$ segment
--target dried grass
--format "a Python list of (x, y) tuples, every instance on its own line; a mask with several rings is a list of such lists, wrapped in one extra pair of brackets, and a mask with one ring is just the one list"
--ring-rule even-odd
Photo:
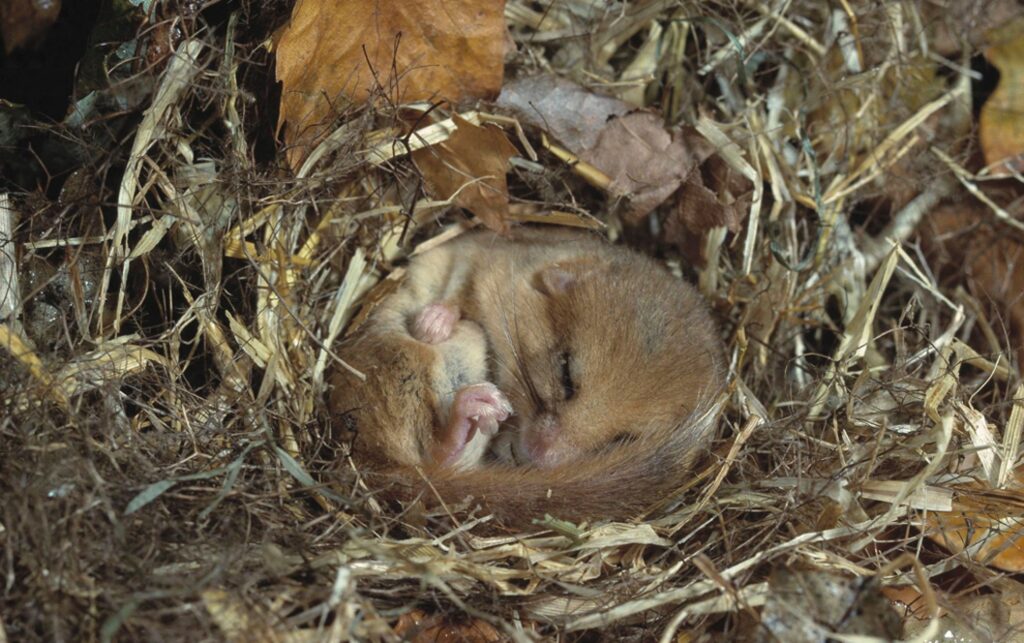
[[(510, 0), (505, 11), (521, 51), (509, 71), (552, 70), (640, 105), (659, 105), (671, 122), (692, 122), (757, 189), (744, 233), (708, 235), (700, 284), (721, 319), (733, 368), (722, 437), (682, 503), (637, 524), (548, 525), (518, 536), (486, 536), (487, 516), (437, 517), (380, 503), (333, 445), (323, 398), (325, 372), (344, 367), (331, 348), (368, 295), (415, 247), (445, 234), (434, 218), (450, 204), (425, 199), (403, 146), (394, 146), (395, 114), (348, 113), (293, 178), (253, 154), (252, 141), (271, 120), (245, 86), (268, 80), (253, 70), (258, 35), (218, 23), (182, 42), (160, 73), (132, 135), (86, 171), (111, 170), (97, 203), (80, 197), (65, 207), (61, 228), (40, 226), (63, 205), (20, 200), (22, 227), (0, 247), (0, 274), (25, 305), (0, 296), (0, 345), (13, 359), (0, 377), (4, 392), (0, 409), (0, 640), (131, 639), (394, 640), (394, 620), (412, 608), (485, 620), (510, 639), (524, 640), (596, 630), (608, 638), (678, 640), (754, 637), (757, 608), (770, 599), (769, 572), (778, 567), (806, 567), (919, 588), (926, 618), (935, 615), (936, 595), (1021, 591), (1015, 579), (926, 540), (928, 512), (947, 511), (966, 493), (951, 486), (973, 476), (1004, 488), (1013, 477), (1024, 423), (1024, 392), (1002, 324), (953, 282), (939, 283), (915, 240), (915, 223), (961, 184), (1005, 223), (1020, 225), (981, 191), (969, 170), (970, 59), (942, 61), (949, 73), (924, 89), (915, 77), (936, 20), (967, 28), (922, 2), (856, 4), (804, 1), (708, 3), (645, 2), (601, 12), (600, 4), (572, 0), (550, 5)], [(545, 203), (565, 222), (581, 222), (575, 212), (603, 213), (602, 201), (549, 147), (536, 154), (518, 131), (530, 159), (513, 172), (515, 197)], [(53, 338), (43, 337), (39, 316), (44, 294), (64, 325)], [(445, 136), (445, 120), (405, 139), (413, 148)], [(860, 231), (850, 217), (858, 208), (881, 212)], [(10, 208), (0, 206), (0, 237), (11, 224)]]

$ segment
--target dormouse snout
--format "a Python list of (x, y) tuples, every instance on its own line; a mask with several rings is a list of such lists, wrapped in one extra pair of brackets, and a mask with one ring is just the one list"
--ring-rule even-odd
[(563, 448), (562, 427), (558, 417), (554, 413), (546, 412), (537, 416), (534, 421), (522, 434), (522, 443), (523, 449), (531, 462), (538, 467), (550, 467), (558, 465), (566, 459), (566, 454)]

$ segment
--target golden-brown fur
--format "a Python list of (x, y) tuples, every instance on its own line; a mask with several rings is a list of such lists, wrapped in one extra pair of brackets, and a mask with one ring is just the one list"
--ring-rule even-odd
[[(720, 339), (701, 298), (692, 287), (669, 274), (653, 260), (581, 233), (523, 230), (510, 240), (490, 233), (471, 233), (416, 258), (409, 266), (406, 282), (377, 309), (355, 338), (339, 348), (343, 358), (369, 374), (365, 384), (339, 370), (332, 379), (331, 410), (356, 426), (353, 455), (406, 495), (426, 491), (412, 467), (424, 468), (441, 498), (454, 503), (470, 496), (505, 524), (521, 524), (547, 513), (569, 519), (630, 517), (683, 484), (695, 456), (711, 439), (716, 423), (711, 403), (724, 386), (724, 358)], [(491, 381), (510, 399), (515, 414), (504, 424), (499, 441), (511, 444), (501, 463), (483, 460), (490, 439), (478, 433), (454, 466), (437, 467), (437, 441), (445, 441), (452, 419), (447, 414), (457, 387)], [(462, 314), (450, 338), (433, 345), (416, 340), (408, 328), (418, 311), (439, 301)]]

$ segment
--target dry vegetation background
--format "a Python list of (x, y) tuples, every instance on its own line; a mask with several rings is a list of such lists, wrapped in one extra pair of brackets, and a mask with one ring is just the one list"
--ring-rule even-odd
[[(1018, 467), (1024, 411), (1020, 366), (1024, 351), (1024, 177), (1024, 9), (1018, 2), (965, 0), (508, 1), (180, 2), (100, 3), (89, 17), (74, 3), (11, 2), (3, 11), (5, 101), (0, 108), (0, 476), (0, 641), (49, 640), (709, 640), (805, 641), (914, 639), (1011, 640), (1024, 636), (1023, 471)], [(413, 248), (436, 240), (452, 222), (584, 226), (653, 254), (698, 283), (720, 320), (732, 368), (721, 436), (682, 497), (633, 524), (544, 524), (525, 534), (495, 534), (471, 504), (448, 514), (376, 500), (346, 456), (324, 404), (324, 376), (338, 366), (330, 348), (364, 304), (381, 294)], [(60, 57), (70, 79), (65, 87), (43, 72)], [(49, 103), (31, 103), (32, 82)]]

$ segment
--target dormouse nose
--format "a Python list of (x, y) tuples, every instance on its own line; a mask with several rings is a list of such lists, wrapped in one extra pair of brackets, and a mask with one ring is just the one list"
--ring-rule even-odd
[(552, 413), (544, 413), (536, 418), (529, 430), (524, 436), (524, 445), (529, 456), (533, 463), (539, 466), (550, 466), (557, 463), (556, 448), (561, 432), (561, 425), (557, 416)]
[(557, 416), (552, 413), (548, 412), (537, 417), (534, 426), (534, 432), (539, 440), (549, 446), (558, 440), (561, 430), (561, 426)]

